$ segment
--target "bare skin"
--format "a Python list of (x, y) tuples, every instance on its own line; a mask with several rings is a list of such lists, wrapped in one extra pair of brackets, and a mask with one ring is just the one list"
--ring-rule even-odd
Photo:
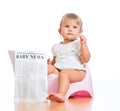
[[(78, 70), (70, 68), (71, 69), (58, 69), (54, 67), (54, 65), (56, 61), (56, 57), (54, 56), (52, 61), (48, 60), (48, 74), (55, 73), (53, 74), (58, 74), (58, 82), (59, 84), (57, 93), (52, 93), (48, 95), (47, 99), (54, 101), (60, 102), (64, 102), (65, 100), (65, 96), (69, 88), (70, 83), (81, 81), (84, 77), (85, 75), (85, 71), (83, 70)], [(90, 53), (87, 46), (86, 39), (84, 35), (81, 35), (81, 34), (83, 31), (81, 25), (81, 23), (77, 24), (79, 23), (75, 20), (77, 19), (64, 19), (61, 24), (59, 30), (58, 30), (60, 34), (63, 38), (63, 42), (62, 40), (61, 44), (67, 44), (75, 40), (79, 37), (81, 46), (80, 53), (81, 55), (79, 56), (80, 60), (83, 64), (88, 62), (90, 58)]]
[(47, 99), (54, 101), (60, 102), (64, 102), (65, 100), (65, 95), (67, 92), (69, 88), (69, 84), (75, 82), (80, 81), (84, 78), (85, 74), (85, 71), (72, 69), (65, 69), (59, 72), (58, 83), (59, 81), (58, 92), (57, 93), (53, 93), (48, 96)]
[[(69, 88), (70, 83), (71, 83), (75, 82), (80, 81), (84, 78), (85, 74), (85, 71), (81, 70), (69, 69), (58, 70), (58, 69), (54, 67), (55, 59), (55, 57), (53, 57), (53, 59), (50, 63), (50, 60), (48, 60), (48, 74), (55, 73), (53, 74), (58, 74), (58, 83), (59, 81), (58, 91), (57, 93), (53, 93), (48, 95), (47, 99), (54, 101), (60, 102), (64, 102), (65, 100), (65, 95), (67, 92)], [(90, 54), (86, 44), (86, 40), (84, 36), (80, 36), (81, 44), (81, 51), (80, 60), (84, 63), (88, 62), (90, 58)]]

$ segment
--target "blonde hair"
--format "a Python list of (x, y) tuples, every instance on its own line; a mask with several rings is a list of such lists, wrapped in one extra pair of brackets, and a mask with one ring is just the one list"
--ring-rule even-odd
[(60, 25), (61, 26), (63, 22), (67, 19), (77, 20), (76, 21), (79, 26), (80, 24), (80, 29), (82, 29), (83, 24), (81, 19), (77, 14), (73, 13), (68, 13), (64, 15), (61, 20)]

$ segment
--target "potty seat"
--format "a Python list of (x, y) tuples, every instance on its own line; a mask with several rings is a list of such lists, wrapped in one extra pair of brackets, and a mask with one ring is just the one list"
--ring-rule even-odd
[[(89, 69), (87, 65), (85, 65), (86, 71), (86, 73), (84, 79), (82, 81), (71, 83), (69, 88), (65, 96), (65, 99), (74, 98), (87, 98), (85, 97), (89, 98), (93, 98), (93, 90), (91, 77)], [(56, 93), (58, 88), (58, 75), (54, 74), (49, 74), (48, 77), (48, 94), (52, 93)]]

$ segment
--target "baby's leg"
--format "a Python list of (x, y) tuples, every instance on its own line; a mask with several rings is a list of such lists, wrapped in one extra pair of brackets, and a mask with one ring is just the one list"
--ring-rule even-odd
[(48, 65), (48, 74), (59, 74), (59, 71), (57, 70), (58, 69), (53, 66), (54, 65), (49, 64)]
[(53, 93), (49, 94), (49, 96), (47, 98), (47, 99), (59, 102), (64, 102), (64, 96), (61, 95), (57, 93)]
[(76, 70), (72, 69), (64, 69), (66, 70), (62, 70), (59, 75), (58, 79), (59, 83), (58, 92), (55, 94), (50, 94), (48, 97), (48, 99), (53, 100), (59, 102), (64, 102), (65, 96), (69, 88), (70, 83), (79, 81), (83, 79), (85, 74), (85, 71)]

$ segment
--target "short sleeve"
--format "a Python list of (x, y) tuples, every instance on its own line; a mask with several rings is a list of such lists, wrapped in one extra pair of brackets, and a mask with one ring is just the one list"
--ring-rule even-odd
[(52, 50), (51, 48), (53, 56), (56, 56), (56, 45), (57, 44), (53, 45)]
[(80, 43), (79, 39), (76, 43), (76, 49), (78, 54), (80, 55), (81, 46)]

